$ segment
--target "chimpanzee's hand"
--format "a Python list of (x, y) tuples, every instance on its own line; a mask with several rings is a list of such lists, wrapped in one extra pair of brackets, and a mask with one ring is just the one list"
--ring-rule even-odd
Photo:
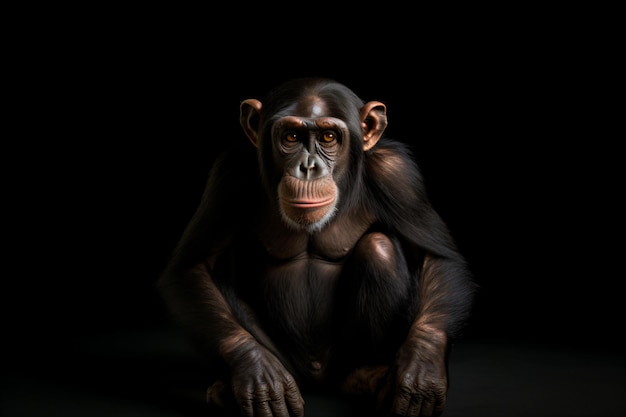
[(304, 401), (294, 378), (274, 355), (256, 342), (251, 341), (237, 346), (236, 352), (232, 352), (228, 361), (231, 368), (231, 384), (232, 392), (243, 416), (248, 417), (304, 417)]
[(379, 397), (381, 403), (389, 410), (389, 406), (393, 416), (414, 417), (433, 417), (440, 416), (444, 411), (448, 385), (446, 355), (446, 338), (439, 333), (423, 332), (415, 332), (404, 344), (399, 351), (395, 369), (389, 374), (389, 378)]

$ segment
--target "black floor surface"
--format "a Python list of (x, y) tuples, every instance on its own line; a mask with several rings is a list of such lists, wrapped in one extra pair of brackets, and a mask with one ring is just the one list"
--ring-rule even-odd
[[(45, 357), (23, 353), (18, 360), (8, 362), (3, 373), (0, 409), (2, 417), (114, 417), (138, 416), (171, 417), (210, 416), (204, 403), (205, 377), (203, 366), (183, 339), (168, 329), (103, 334), (81, 339), (57, 354), (50, 354)], [(626, 415), (626, 362), (623, 354), (560, 348), (554, 345), (527, 345), (508, 341), (466, 340), (458, 343), (453, 350), (451, 362), (451, 385), (445, 417), (622, 417)], [(307, 417), (353, 416), (351, 408), (338, 400), (316, 396), (305, 396)]]

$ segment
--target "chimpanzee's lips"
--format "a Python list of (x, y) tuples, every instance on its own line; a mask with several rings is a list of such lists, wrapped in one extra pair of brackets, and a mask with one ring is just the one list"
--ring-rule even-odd
[(330, 198), (314, 200), (305, 200), (307, 199), (293, 200), (285, 199), (284, 202), (293, 207), (298, 208), (308, 209), (321, 207), (326, 206), (330, 204), (334, 201), (334, 197), (330, 197)]

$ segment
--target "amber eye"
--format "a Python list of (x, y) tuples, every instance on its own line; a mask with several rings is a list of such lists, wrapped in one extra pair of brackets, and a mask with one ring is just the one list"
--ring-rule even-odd
[(337, 139), (337, 135), (332, 131), (324, 131), (321, 136), (321, 140), (326, 143), (330, 143), (336, 140)]
[(297, 142), (298, 140), (298, 138), (296, 132), (287, 132), (284, 136), (285, 141), (292, 143)]

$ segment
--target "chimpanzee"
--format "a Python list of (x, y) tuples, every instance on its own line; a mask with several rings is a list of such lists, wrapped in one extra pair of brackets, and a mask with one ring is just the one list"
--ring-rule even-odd
[(303, 392), (326, 392), (344, 396), (377, 411), (378, 415), (439, 416), (444, 410), (448, 385), (448, 357), (452, 341), (459, 336), (470, 316), (475, 290), (474, 278), (443, 221), (429, 203), (422, 177), (407, 144), (384, 136), (387, 120), (386, 104), (376, 101), (365, 102), (344, 84), (328, 78), (307, 77), (290, 80), (274, 88), (263, 101), (248, 98), (239, 105), (242, 130), (254, 146), (234, 146), (214, 161), (202, 200), (159, 280), (159, 288), (171, 312), (213, 367), (207, 399), (212, 406), (230, 408), (244, 416), (288, 417), (304, 415)]

